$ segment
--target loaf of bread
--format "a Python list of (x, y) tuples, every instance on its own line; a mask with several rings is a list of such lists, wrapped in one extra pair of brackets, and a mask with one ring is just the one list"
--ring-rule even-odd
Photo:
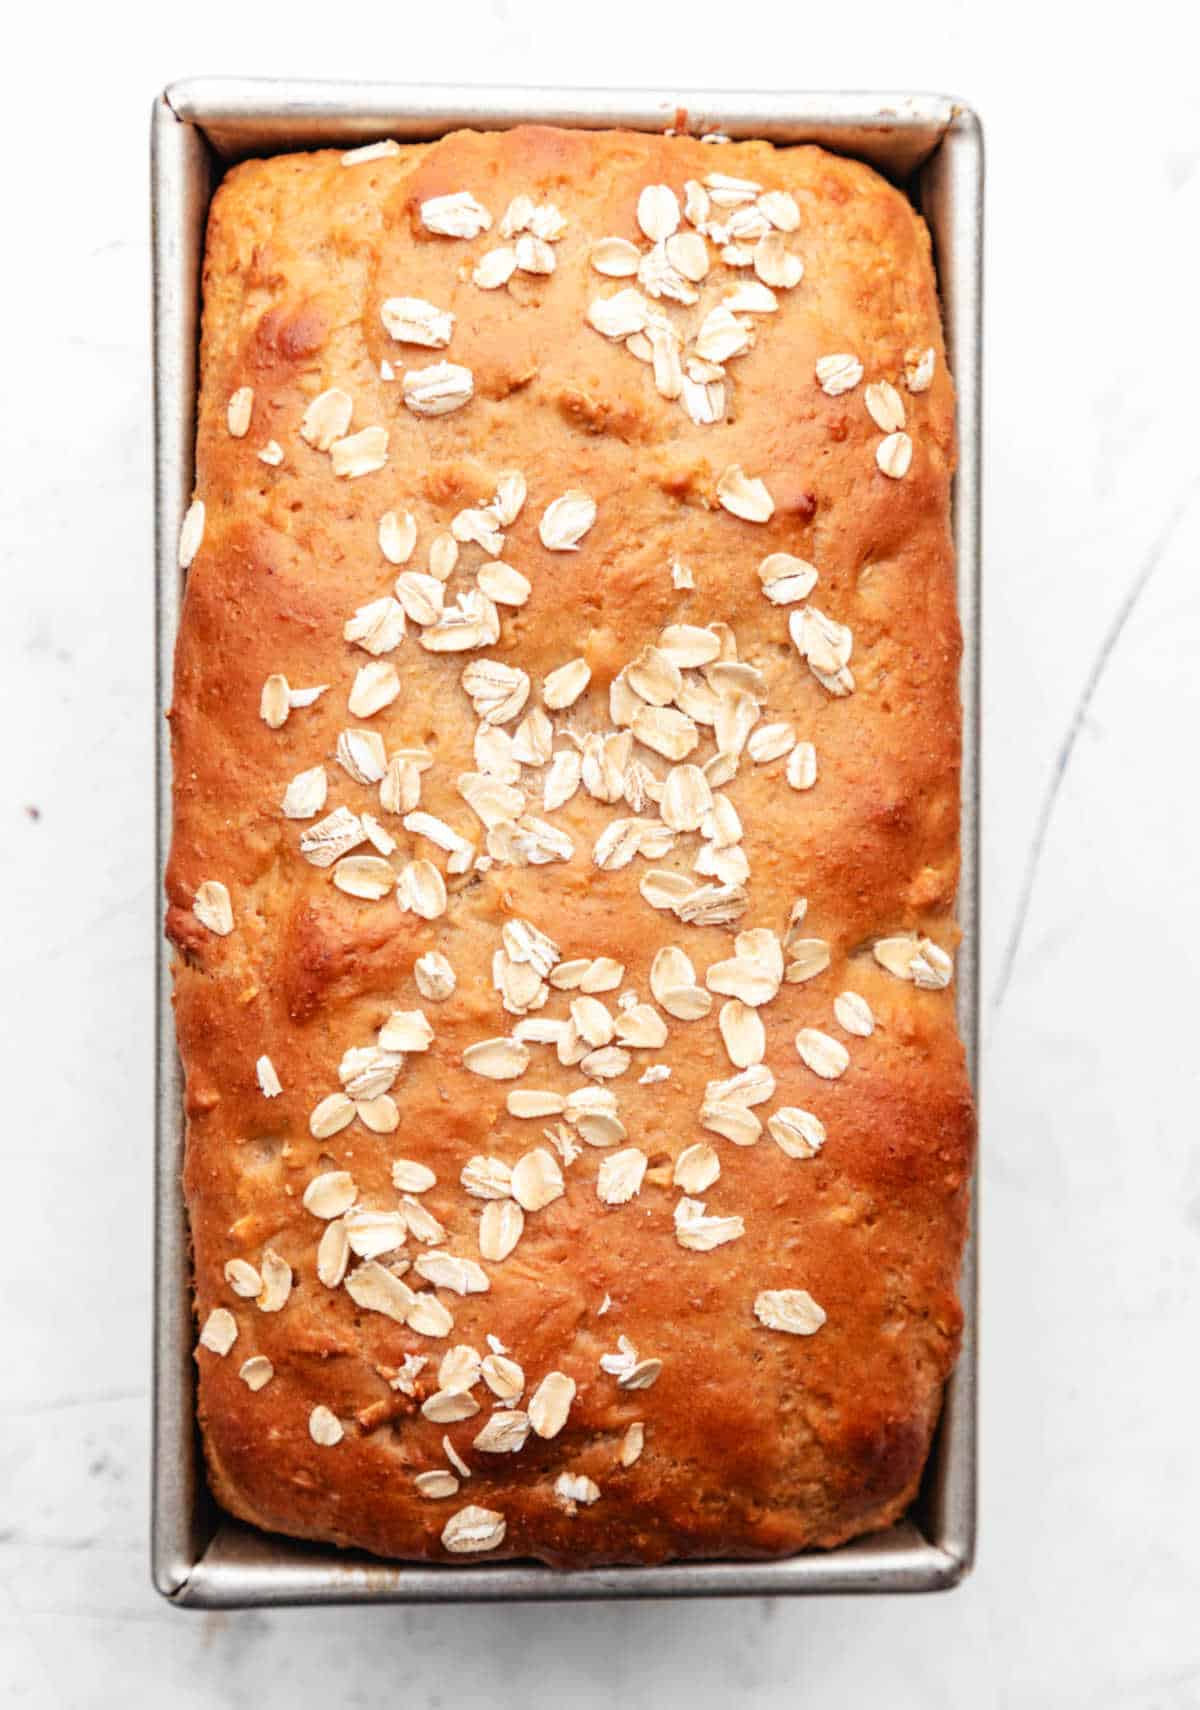
[(955, 413), (926, 228), (901, 192), (863, 165), (810, 147), (527, 128), (250, 161), (227, 174), (208, 222), (195, 495), (180, 542), (187, 584), (171, 713), (176, 821), (167, 884), (187, 1122), (185, 1186), (194, 1245), (199, 1411), (213, 1493), (231, 1513), (268, 1530), (434, 1562), (536, 1558), (556, 1566), (787, 1554), (890, 1525), (914, 1498), (956, 1349), (974, 1117), (955, 1016), (960, 644), (949, 519)]

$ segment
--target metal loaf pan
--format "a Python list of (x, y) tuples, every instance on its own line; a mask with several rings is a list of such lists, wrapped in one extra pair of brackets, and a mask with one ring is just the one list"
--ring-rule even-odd
[[(504, 128), (526, 120), (583, 128), (683, 129), (786, 143), (813, 142), (869, 162), (906, 187), (932, 230), (950, 358), (958, 386), (960, 451), (953, 498), (960, 609), (965, 638), (962, 869), (959, 910), (964, 935), (957, 966), (958, 1015), (974, 1082), (978, 1050), (979, 552), (982, 201), (982, 139), (976, 116), (954, 100), (926, 95), (641, 92), (206, 79), (173, 84), (154, 103), (152, 134), (156, 423), (157, 817), (160, 877), (170, 839), (171, 777), (166, 723), (182, 579), (177, 567), (177, 537), (192, 485), (199, 322), (199, 283), (206, 216), (212, 191), (228, 163), (248, 155), (393, 138), (426, 140), (460, 127)], [(954, 1585), (970, 1565), (974, 1546), (976, 1463), (976, 1259), (973, 1233), (961, 1277), (966, 1334), (919, 1499), (903, 1524), (835, 1550), (768, 1562), (717, 1562), (563, 1572), (523, 1563), (463, 1567), (393, 1563), (260, 1533), (222, 1514), (207, 1491), (195, 1421), (189, 1236), (180, 1186), (183, 1144), (182, 1081), (172, 1030), (169, 959), (157, 919), (156, 1278), (152, 1564), (156, 1588), (181, 1607), (227, 1608), (259, 1605), (930, 1591)]]

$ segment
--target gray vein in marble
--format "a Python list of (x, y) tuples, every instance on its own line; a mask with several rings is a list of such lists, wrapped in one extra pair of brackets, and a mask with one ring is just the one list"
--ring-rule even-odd
[(1083, 727), (1105, 672), (1143, 595), (1166, 556), (1200, 488), (1200, 476), (1196, 477), (1172, 510), (1148, 552), (1105, 633), (1076, 702), (1064, 739), (1059, 747), (1026, 862), (1015, 915), (990, 1008), (993, 1015), (1000, 1010), (1005, 998), (1020, 951), (1041, 861), (1057, 801)]
[(0, 1403), (0, 1417), (17, 1418), (64, 1411), (71, 1409), (119, 1404), (131, 1401), (144, 1400), (148, 1393), (145, 1388), (99, 1392), (84, 1392), (57, 1397)]

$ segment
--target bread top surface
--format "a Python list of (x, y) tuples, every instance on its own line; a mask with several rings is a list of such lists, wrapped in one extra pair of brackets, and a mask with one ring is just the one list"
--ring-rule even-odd
[[(928, 235), (906, 198), (865, 166), (813, 148), (523, 128), (456, 135), (344, 166), (336, 151), (244, 163), (228, 173), (212, 207), (205, 270), (196, 493), (205, 508), (189, 571), (171, 714), (177, 813), (167, 884), (179, 1044), (187, 1078), (186, 1186), (201, 1327), (199, 1404), (214, 1491), (232, 1511), (266, 1528), (437, 1561), (535, 1556), (560, 1565), (789, 1552), (890, 1524), (913, 1497), (955, 1351), (973, 1116), (946, 968), (958, 871), (959, 639), (948, 506), (955, 450), (952, 385), (945, 363)], [(655, 367), (588, 320), (595, 301), (634, 288), (678, 332), (685, 363), (711, 311), (757, 276), (710, 204), (694, 304), (653, 296), (637, 278), (602, 276), (591, 263), (654, 249), (638, 220), (645, 187), (732, 178), (793, 198), (778, 250), (804, 261), (773, 310), (737, 311), (752, 347), (723, 361), (725, 394), (714, 423), (661, 392)], [(495, 604), (490, 635), (469, 652), (429, 652), (409, 616), (404, 639), (375, 656), (343, 626), (406, 574), (444, 567), (443, 542), (462, 513), (487, 507), (510, 470), (528, 489), (499, 557), (529, 583), (523, 605)], [(531, 842), (487, 830), (461, 793), (481, 773), (490, 818), (512, 811), (511, 753), (479, 734), (463, 670), (482, 659), (528, 674), (529, 696), (515, 716), (489, 728), (520, 738), (548, 676), (574, 660), (589, 670), (582, 695), (550, 715), (564, 804), (543, 808), (547, 769), (523, 762), (524, 808), (570, 859), (521, 864)], [(621, 1059), (561, 1063), (555, 1043), (532, 1043), (516, 1080), (472, 1073), (463, 1053), (478, 1042), (567, 1019), (586, 992), (512, 972), (513, 922), (532, 923), (566, 963), (610, 958), (622, 975), (575, 1012), (597, 1040), (633, 992), (668, 1036)], [(407, 1213), (404, 1244), (373, 1261), (416, 1291), (408, 1323), (317, 1276), (317, 1244), (335, 1220), (305, 1209), (315, 1177), (348, 1174), (356, 1209)], [(429, 860), (448, 894), (434, 917), (342, 890), (299, 839), (336, 808), (374, 815), (395, 871)], [(503, 1261), (480, 1258), (484, 1200), (464, 1189), (463, 1169), (479, 1155), (512, 1165), (543, 1147), (558, 1162), (563, 1191), (524, 1218), (516, 1248)], [(755, 1011), (770, 1094), (732, 1119), (721, 962), (774, 958), (792, 971)], [(524, 1416), (574, 1383), (565, 1424), (502, 1453), (474, 1439), (503, 1408), (477, 1374), (467, 1401), (427, 1404), (500, 1344), (521, 1368)], [(396, 1011), (428, 1019), (427, 1050), (407, 1050), (383, 1101), (321, 1139), (311, 1113), (344, 1084), (346, 1052), (375, 1046)], [(652, 693), (715, 623), (725, 674), (681, 665), (667, 724), (689, 737), (678, 700), (703, 714), (680, 760), (630, 737), (623, 673), (640, 657)], [(347, 730), (417, 756), (418, 813), (434, 816), (473, 846), (465, 859), (445, 851), (338, 760), (339, 738)], [(338, 456), (300, 432), (312, 401), (335, 388), (353, 401), (341, 438), (386, 429), (386, 460), (362, 475), (336, 474)], [(712, 788), (736, 813), (689, 826), (705, 785), (676, 766), (779, 723), (815, 755), (742, 754)], [(499, 232), (514, 196), (566, 221), (495, 290), (473, 278), (482, 257), (518, 241)], [(577, 1107), (534, 1119), (509, 1113), (508, 1094), (614, 1096), (622, 1135), (602, 1149)], [(405, 403), (404, 376), (443, 362), (472, 377), (470, 400), (446, 414), (418, 414)], [(681, 919), (644, 896), (647, 875), (724, 885), (715, 925)], [(650, 966), (675, 946), (712, 1007), (680, 1020), (655, 1000)], [(594, 501), (595, 518), (574, 550), (549, 549), (540, 536), (546, 509), (569, 492)], [(395, 299), (417, 299), (454, 316), (444, 348), (397, 342)], [(817, 572), (805, 597), (780, 605), (765, 596), (760, 564), (789, 553)], [(467, 192), (492, 226), (474, 238), (429, 231), (423, 210)], [(818, 678), (819, 639), (806, 660), (790, 633), (802, 608), (832, 619), (821, 631), (854, 687)], [(598, 866), (593, 849), (617, 819), (644, 820), (649, 853)], [(328, 685), (281, 724), (261, 716), (267, 679)], [(347, 709), (362, 667), (395, 666), (399, 690), (378, 712)], [(230, 1261), (291, 1278), (279, 1311), (237, 1293)], [(310, 818), (286, 817), (280, 805), (295, 775), (323, 768), (326, 796)], [(775, 1139), (780, 1111), (810, 1113), (826, 1135), (812, 1156)], [(443, 585), (445, 607), (471, 591), (492, 557), (473, 540)], [(710, 1146), (720, 1177), (691, 1195), (674, 1181), (687, 1148)], [(902, 476), (876, 459), (898, 401), (912, 462)], [(380, 545), (380, 517), (415, 521), (415, 547), (402, 567)], [(413, 966), (431, 951), (451, 963), (452, 995), (423, 996)], [(444, 1498), (413, 1482), (450, 1465), (445, 1439), (471, 1471)], [(437, 1181), (403, 1201), (395, 1160), (413, 1160)], [(676, 1217), (741, 1219), (682, 1246)], [(750, 692), (748, 717), (707, 724), (717, 697)], [(735, 1051), (754, 1055), (757, 1024), (726, 1013)], [(863, 368), (847, 391), (818, 359), (849, 355)], [(460, 1295), (429, 1255), (474, 1261)], [(628, 1353), (662, 1365), (646, 1388), (628, 1386)], [(342, 744), (343, 759), (369, 775), (381, 745)], [(669, 201), (642, 202), (645, 224), (670, 223)], [(267, 1097), (255, 1071), (269, 1057), (282, 1090)]]

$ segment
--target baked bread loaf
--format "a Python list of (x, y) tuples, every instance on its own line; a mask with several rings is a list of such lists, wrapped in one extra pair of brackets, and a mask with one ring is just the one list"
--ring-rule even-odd
[(200, 1416), (213, 1492), (232, 1513), (267, 1529), (398, 1557), (581, 1565), (791, 1553), (890, 1525), (914, 1497), (955, 1353), (974, 1118), (954, 1014), (960, 734), (949, 490), (956, 443), (928, 235), (905, 196), (863, 165), (808, 147), (527, 128), (252, 161), (231, 170), (214, 198), (207, 241), (195, 497), (180, 542), (187, 583), (171, 715), (176, 814), (167, 888), (187, 1117), (186, 1192), (194, 1244)]

